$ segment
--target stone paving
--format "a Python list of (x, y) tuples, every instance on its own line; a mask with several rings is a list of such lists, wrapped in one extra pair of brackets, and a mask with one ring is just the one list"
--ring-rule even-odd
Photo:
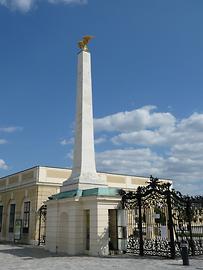
[(122, 256), (100, 257), (76, 256), (60, 256), (56, 254), (52, 254), (40, 247), (27, 246), (23, 245), (18, 245), (0, 244), (0, 270), (11, 270), (15, 269), (22, 270), (26, 269), (49, 270), (108, 270), (112, 269), (119, 270), (160, 270), (189, 269), (187, 270), (194, 269), (203, 270), (203, 256), (190, 259), (190, 266), (183, 266), (181, 259), (172, 260), (168, 259), (154, 258), (143, 258), (132, 256)]

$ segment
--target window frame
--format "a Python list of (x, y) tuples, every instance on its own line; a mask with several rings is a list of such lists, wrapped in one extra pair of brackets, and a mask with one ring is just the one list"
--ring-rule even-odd
[(3, 205), (0, 205), (0, 233), (2, 231), (3, 219), (3, 213), (4, 209)]
[(23, 205), (23, 223), (22, 227), (23, 233), (29, 233), (30, 221), (30, 205), (31, 205), (30, 201), (25, 201)]
[(9, 221), (9, 233), (13, 233), (14, 232), (15, 218), (15, 213), (16, 205), (15, 203), (11, 203), (10, 206)]

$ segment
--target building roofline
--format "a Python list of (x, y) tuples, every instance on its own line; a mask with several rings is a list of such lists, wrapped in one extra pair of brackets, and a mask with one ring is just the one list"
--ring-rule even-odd
[[(37, 165), (20, 171), (18, 171), (14, 173), (1, 177), (0, 176), (0, 180), (1, 180), (5, 178), (10, 177), (17, 174), (22, 173), (29, 170), (42, 167), (47, 168), (60, 169), (67, 170), (71, 170), (73, 169), (66, 167), (52, 166), (44, 165), (46, 166), (41, 165)], [(149, 176), (145, 176), (129, 174), (121, 173), (111, 172), (97, 171), (98, 173), (114, 175), (126, 176), (135, 177), (145, 178), (149, 178)], [(160, 179), (165, 180), (172, 181), (172, 179), (170, 178), (164, 178), (160, 177)]]
[(16, 173), (12, 173), (8, 175), (1, 177), (0, 176), (0, 180), (5, 178), (10, 177), (17, 174), (22, 173), (29, 170), (41, 167), (42, 166), (34, 166), (20, 171), (14, 172)]
[[(134, 177), (149, 178), (150, 176), (137, 175), (129, 174), (122, 173), (108, 172), (104, 172), (98, 171), (96, 172), (101, 173), (115, 175), (127, 176)], [(172, 181), (172, 179), (170, 178), (166, 178), (160, 177), (159, 179)]]

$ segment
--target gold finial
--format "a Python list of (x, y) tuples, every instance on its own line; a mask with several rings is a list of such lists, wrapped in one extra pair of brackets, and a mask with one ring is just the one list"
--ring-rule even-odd
[(92, 36), (85, 36), (82, 38), (84, 39), (78, 42), (78, 46), (80, 49), (84, 51), (88, 51), (88, 46), (87, 45), (92, 38), (95, 38)]

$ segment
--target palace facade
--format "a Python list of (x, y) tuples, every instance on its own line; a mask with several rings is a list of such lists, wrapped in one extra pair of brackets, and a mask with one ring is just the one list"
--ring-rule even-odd
[[(40, 219), (40, 210), (43, 205), (45, 205), (49, 197), (60, 192), (60, 188), (65, 180), (67, 180), (71, 174), (71, 169), (40, 166), (31, 168), (0, 178), (0, 241), (12, 241), (17, 240), (22, 243), (33, 244), (38, 244), (45, 236), (45, 232), (40, 231), (41, 222)], [(105, 179), (109, 187), (118, 189), (135, 190), (139, 186), (146, 185), (149, 179), (145, 177), (106, 173), (98, 173), (99, 176)], [(20, 223), (20, 232), (17, 227)]]

